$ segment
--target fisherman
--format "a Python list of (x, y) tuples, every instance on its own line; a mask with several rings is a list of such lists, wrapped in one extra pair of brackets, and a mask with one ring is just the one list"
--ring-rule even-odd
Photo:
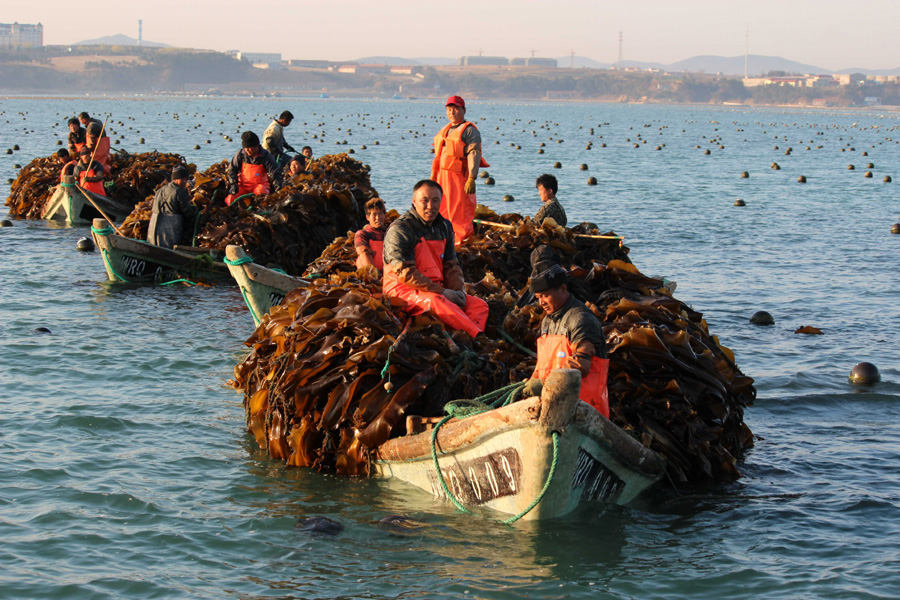
[(384, 259), (383, 294), (406, 302), (407, 306), (404, 310), (412, 316), (429, 311), (451, 329), (464, 331), (473, 337), (484, 331), (489, 311), (485, 301), (465, 293), (464, 278), (454, 249), (454, 232), (451, 223), (440, 214), (442, 190), (439, 184), (432, 180), (421, 180), (413, 187), (412, 209), (390, 224), (384, 239)]
[(306, 160), (304, 156), (300, 155), (294, 155), (291, 159), (288, 165), (288, 177), (292, 178), (305, 173)]
[(562, 206), (556, 197), (558, 189), (558, 183), (555, 176), (548, 174), (543, 174), (536, 179), (536, 188), (543, 204), (534, 216), (534, 220), (539, 224), (543, 224), (544, 219), (551, 218), (555, 221), (557, 225), (564, 227), (567, 223), (567, 216)]
[(441, 204), (440, 214), (452, 222), (457, 244), (461, 242), (474, 233), (473, 222), (476, 206), (476, 179), (480, 168), (489, 166), (482, 158), (482, 145), (479, 130), (470, 122), (465, 120), (466, 107), (463, 98), (455, 95), (449, 97), (445, 104), (449, 122), (434, 138), (434, 158), (431, 171), (431, 179), (439, 183), (444, 191), (444, 197)]
[(357, 269), (362, 269), (368, 266), (374, 266), (381, 275), (383, 268), (383, 247), (385, 234), (386, 208), (382, 199), (372, 198), (365, 205), (367, 225), (362, 229), (356, 232), (354, 239), (354, 244), (357, 255), (356, 265)]
[(63, 182), (67, 176), (74, 176), (74, 169), (78, 162), (78, 155), (74, 154), (74, 159), (66, 149), (59, 149), (56, 154), (56, 158), (57, 162), (63, 165), (62, 169), (60, 171), (60, 182)]
[(80, 121), (76, 118), (72, 117), (68, 122), (69, 133), (68, 136), (68, 151), (71, 156), (77, 157), (80, 150), (85, 144), (85, 139), (86, 131), (81, 125)]
[(313, 156), (312, 148), (309, 146), (304, 146), (301, 150), (301, 155), (302, 155), (306, 158), (308, 162), (312, 160)]
[[(92, 119), (87, 112), (83, 112), (78, 115), (78, 119), (81, 124), (87, 129), (91, 123), (95, 124), (99, 127), (98, 132), (103, 128), (103, 123), (97, 119), (93, 118)], [(103, 131), (103, 137), (107, 137), (106, 133), (107, 132)]]
[(156, 191), (152, 205), (152, 213), (148, 230), (147, 241), (152, 244), (167, 248), (172, 248), (181, 241), (185, 217), (196, 215), (196, 209), (192, 204), (187, 188), (190, 176), (188, 169), (180, 164), (174, 168), (171, 174), (171, 181)]
[(106, 196), (105, 190), (103, 182), (103, 177), (105, 172), (102, 164), (95, 160), (91, 160), (91, 150), (86, 146), (79, 151), (79, 162), (74, 166), (73, 174), (82, 188), (89, 191), (102, 196)]
[(95, 160), (102, 164), (106, 173), (111, 173), (110, 150), (110, 138), (101, 134), (103, 126), (94, 121), (87, 126), (85, 139), (86, 143), (85, 148), (89, 149), (93, 154)]
[(283, 129), (289, 126), (294, 118), (293, 114), (285, 109), (278, 118), (273, 120), (264, 133), (263, 142), (263, 148), (269, 152), (274, 158), (279, 169), (282, 170), (289, 160), (289, 155), (285, 153), (285, 148), (291, 152), (297, 152), (284, 138)]
[(259, 137), (253, 131), (245, 131), (241, 137), (242, 148), (235, 154), (230, 163), (228, 172), (229, 192), (225, 199), (226, 205), (230, 205), (235, 198), (245, 194), (263, 195), (279, 189), (282, 183), (282, 174), (271, 154), (260, 146)]
[(541, 334), (537, 342), (537, 363), (533, 375), (522, 390), (522, 397), (540, 395), (543, 381), (552, 370), (560, 368), (579, 369), (582, 379), (579, 397), (609, 418), (607, 382), (608, 367), (607, 348), (602, 326), (596, 316), (568, 291), (568, 273), (557, 262), (542, 260), (535, 263), (528, 284), (545, 314), (541, 324)]

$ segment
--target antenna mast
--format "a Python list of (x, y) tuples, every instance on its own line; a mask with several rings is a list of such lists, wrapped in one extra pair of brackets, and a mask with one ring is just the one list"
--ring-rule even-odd
[(620, 67), (623, 60), (623, 35), (622, 31), (619, 31), (619, 38), (618, 59), (617, 63)]
[(574, 68), (574, 61), (575, 51), (573, 50), (571, 50), (569, 54), (570, 54), (570, 68)]
[(749, 50), (749, 26), (746, 29), (746, 35), (745, 58), (745, 69), (744, 78), (747, 79), (748, 77)]
[(137, 46), (142, 46), (142, 20), (138, 19), (138, 33)]

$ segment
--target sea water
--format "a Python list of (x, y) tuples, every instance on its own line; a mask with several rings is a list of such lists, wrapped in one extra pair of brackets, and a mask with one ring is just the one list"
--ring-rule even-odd
[[(740, 465), (744, 477), (735, 482), (660, 491), (629, 507), (608, 506), (553, 521), (508, 526), (458, 513), (448, 504), (404, 485), (320, 475), (269, 460), (246, 432), (240, 397), (225, 384), (244, 355), (253, 323), (236, 288), (137, 287), (108, 284), (100, 255), (74, 250), (88, 229), (22, 221), (0, 231), (0, 395), (0, 598), (900, 598), (900, 294), (897, 283), (900, 236), (889, 234), (900, 213), (896, 183), (883, 183), (883, 176), (900, 177), (900, 114), (886, 112), (760, 108), (469, 101), (468, 117), (479, 125), (494, 186), (478, 185), (478, 200), (499, 212), (534, 213), (539, 206), (533, 180), (542, 173), (556, 174), (570, 223), (589, 221), (626, 237), (633, 262), (645, 273), (678, 281), (677, 297), (704, 313), (712, 332), (735, 351), (740, 368), (756, 380), (758, 399), (744, 414), (756, 441)], [(115, 150), (179, 152), (201, 169), (233, 155), (245, 128), (261, 134), (273, 116), (288, 108), (298, 117), (284, 133), (293, 146), (311, 145), (316, 155), (350, 150), (371, 168), (372, 183), (391, 209), (406, 210), (415, 181), (429, 176), (431, 138), (445, 120), (441, 101), (160, 98), (8, 98), (0, 101), (0, 197), (7, 197), (15, 164), (52, 153), (67, 133), (65, 120), (83, 110), (110, 123)], [(853, 387), (846, 376), (860, 360), (877, 364), (884, 379), (873, 387)], [(337, 537), (295, 530), (297, 519), (328, 516), (346, 527)], [(376, 523), (389, 514), (421, 520), (423, 527), (402, 535)], [(760, 328), (747, 321), (757, 309), (771, 312), (776, 325)], [(824, 335), (794, 335), (803, 324), (820, 328)]]

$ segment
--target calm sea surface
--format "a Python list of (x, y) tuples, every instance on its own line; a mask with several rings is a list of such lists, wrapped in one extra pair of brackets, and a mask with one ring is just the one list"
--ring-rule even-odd
[[(479, 200), (500, 212), (536, 212), (535, 176), (555, 173), (570, 221), (587, 220), (626, 236), (637, 267), (678, 281), (676, 296), (700, 311), (757, 385), (760, 399), (745, 414), (758, 442), (743, 462), (740, 482), (653, 495), (632, 508), (612, 507), (547, 523), (507, 526), (468, 517), (414, 489), (375, 481), (339, 479), (284, 467), (262, 455), (245, 429), (240, 397), (225, 385), (253, 325), (236, 288), (178, 289), (109, 285), (99, 255), (75, 252), (75, 242), (89, 231), (22, 221), (0, 231), (0, 541), (0, 598), (712, 598), (899, 598), (900, 585), (900, 236), (889, 233), (900, 212), (900, 115), (892, 113), (629, 105), (472, 102), (468, 113), (481, 129), (494, 186), (479, 186)], [(0, 99), (0, 199), (6, 198), (16, 165), (55, 151), (67, 118), (83, 110), (109, 120), (121, 149), (179, 152), (202, 168), (232, 155), (239, 145), (222, 138), (249, 127), (261, 134), (272, 116), (288, 108), (298, 117), (285, 134), (295, 148), (308, 143), (317, 155), (355, 148), (355, 157), (371, 165), (373, 183), (391, 208), (406, 209), (412, 184), (429, 173), (430, 139), (444, 120), (441, 102), (401, 101), (174, 99)], [(341, 535), (318, 537), (293, 529), (298, 517), (327, 516), (346, 525)], [(846, 376), (859, 360), (877, 364), (884, 380), (872, 388), (850, 387)], [(394, 513), (422, 520), (428, 526), (412, 535), (397, 535), (375, 524)], [(747, 322), (756, 310), (770, 311), (777, 324), (761, 328)], [(821, 328), (822, 336), (794, 335), (802, 324)]]

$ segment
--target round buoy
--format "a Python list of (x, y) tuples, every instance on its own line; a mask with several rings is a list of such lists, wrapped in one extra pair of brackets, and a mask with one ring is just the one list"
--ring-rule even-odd
[(355, 154), (355, 150), (352, 148), (351, 148), (346, 152), (349, 154)]
[(711, 153), (712, 152), (708, 149), (707, 148), (704, 152), (704, 155), (710, 155)]
[(487, 177), (484, 181), (484, 184), (487, 185), (493, 185), (495, 184), (495, 180), (491, 177)]
[(871, 163), (867, 163), (866, 168), (868, 169), (872, 169), (874, 168), (874, 164), (870, 162)]
[(61, 140), (57, 140), (56, 143), (57, 146), (61, 146), (62, 145), (62, 141)]
[(489, 177), (489, 172), (487, 171), (481, 171), (479, 175), (480, 178), (485, 179)]
[(868, 156), (868, 154), (865, 150), (861, 155), (864, 156)]
[(537, 151), (538, 154), (544, 154), (544, 150), (540, 148)]
[(734, 206), (739, 207), (744, 207), (746, 204), (744, 200), (740, 199), (736, 199), (734, 202)]
[(580, 166), (580, 170), (584, 171), (588, 170), (588, 165), (586, 164), (581, 164)]
[(806, 177), (804, 175), (800, 175), (798, 178), (798, 183), (806, 183), (807, 181)]
[(606, 148), (607, 146), (607, 144), (605, 143), (601, 143), (601, 148)]
[(40, 333), (45, 333), (52, 334), (52, 332), (49, 328), (42, 326), (40, 326), (33, 329), (33, 332)]
[(555, 162), (553, 166), (553, 168), (559, 169), (563, 167), (562, 166), (560, 162)]
[(749, 318), (750, 323), (757, 325), (772, 325), (775, 323), (774, 319), (772, 315), (766, 311), (758, 311)]
[(14, 154), (11, 148), (8, 148), (5, 153), (8, 155)]
[(742, 178), (749, 178), (749, 173), (745, 171), (743, 171), (740, 176)]
[(361, 145), (360, 148), (362, 150), (366, 150), (367, 148), (367, 146), (365, 145)]
[(389, 381), (384, 384), (384, 388), (387, 392), (391, 392), (394, 388), (393, 383)]
[(22, 165), (17, 163), (18, 164), (14, 164), (14, 168), (17, 169), (21, 169), (22, 167)]
[(655, 150), (660, 151), (662, 148), (662, 146), (656, 146)]
[(91, 238), (83, 237), (76, 242), (76, 250), (81, 251), (90, 252), (94, 250), (95, 248), (93, 240)]
[(883, 182), (885, 183), (889, 183), (893, 181), (892, 180), (891, 176), (887, 175), (883, 178)]
[(374, 141), (373, 145), (378, 145), (381, 143), (377, 140), (375, 141)]
[(598, 185), (597, 184), (597, 179), (594, 177), (590, 177), (587, 181), (587, 185), (592, 186)]
[(860, 362), (853, 367), (849, 376), (850, 383), (857, 385), (871, 385), (877, 383), (881, 378), (880, 374), (877, 368), (874, 364), (867, 362)]
[(192, 148), (195, 150), (199, 150), (200, 148), (200, 146), (198, 145), (196, 145)]
[(778, 163), (774, 162), (770, 165), (771, 170), (772, 169), (775, 170), (780, 170), (780, 166)]
[(865, 178), (872, 178), (873, 176), (873, 175), (871, 171), (866, 171), (864, 175)]
[[(896, 223), (892, 225), (891, 229), (891, 233), (894, 234), (900, 234), (900, 223)], [(0, 224), (0, 226), (11, 226), (11, 224), (9, 225), (4, 225)], [(7, 222), (9, 221), (5, 221), (3, 222)]]
[(7, 219), (2, 219), (4, 220), (0, 220), (0, 227), (13, 227), (13, 223), (11, 220)]
[(502, 199), (505, 202), (512, 202), (515, 200), (513, 196), (506, 194), (508, 195), (504, 195)]
[(19, 151), (20, 150), (20, 146), (17, 144), (16, 143), (13, 147), (14, 152), (15, 151)]
[(848, 165), (847, 169), (853, 171), (851, 170), (855, 170), (855, 166), (853, 164), (849, 164), (851, 165)]
[(145, 139), (143, 138), (139, 138), (138, 143), (141, 144), (145, 144)]

